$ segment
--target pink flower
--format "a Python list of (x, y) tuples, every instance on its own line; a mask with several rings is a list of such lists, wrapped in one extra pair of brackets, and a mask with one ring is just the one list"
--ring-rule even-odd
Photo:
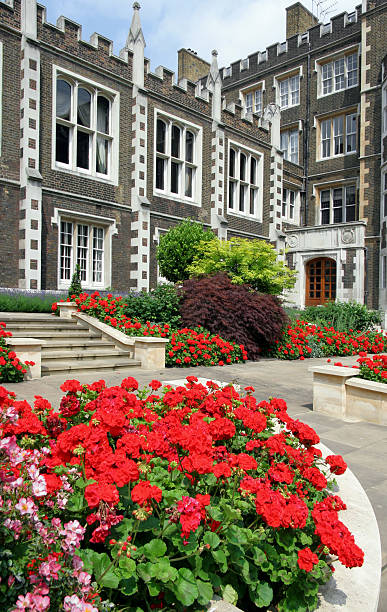
[(25, 499), (27, 498), (21, 498), (17, 504), (16, 503), (15, 508), (19, 511), (21, 515), (25, 515), (26, 514), (31, 515), (35, 514), (37, 508), (31, 498)]

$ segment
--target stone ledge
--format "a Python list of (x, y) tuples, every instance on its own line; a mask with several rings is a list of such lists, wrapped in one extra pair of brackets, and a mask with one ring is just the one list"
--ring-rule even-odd
[(344, 378), (349, 378), (354, 377), (360, 375), (357, 369), (349, 367), (333, 366), (326, 366), (315, 366), (308, 369), (309, 372), (320, 374), (325, 374), (330, 376), (334, 376)]
[(346, 386), (356, 387), (378, 392), (378, 393), (387, 394), (387, 384), (369, 380), (361, 378), (354, 378), (353, 380), (349, 380), (346, 382)]
[(7, 345), (15, 351), (20, 361), (24, 363), (27, 361), (33, 361), (35, 365), (31, 366), (27, 366), (27, 373), (24, 375), (26, 380), (41, 378), (41, 347), (46, 343), (44, 340), (27, 337), (8, 337), (6, 340)]

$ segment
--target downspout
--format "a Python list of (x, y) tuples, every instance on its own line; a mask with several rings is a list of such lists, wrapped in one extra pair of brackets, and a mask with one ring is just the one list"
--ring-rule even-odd
[(304, 124), (303, 136), (304, 150), (304, 199), (304, 226), (308, 226), (308, 194), (309, 182), (308, 178), (309, 168), (309, 143), (310, 139), (309, 135), (310, 125), (310, 72), (311, 58), (310, 53), (311, 45), (308, 41), (307, 70), (306, 81), (306, 118)]
[(364, 304), (367, 305), (368, 297), (368, 247), (364, 247)]

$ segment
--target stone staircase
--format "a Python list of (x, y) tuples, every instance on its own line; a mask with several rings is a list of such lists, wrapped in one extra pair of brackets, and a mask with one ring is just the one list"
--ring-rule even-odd
[(11, 331), (14, 338), (34, 338), (43, 340), (41, 355), (42, 365), (42, 376), (65, 373), (71, 376), (75, 374), (96, 371), (102, 375), (107, 372), (130, 367), (141, 367), (141, 362), (133, 359), (130, 351), (118, 349), (112, 341), (103, 338), (102, 333), (98, 332), (71, 320), (65, 320), (50, 314), (30, 313), (0, 313), (0, 321), (5, 321), (7, 331)]

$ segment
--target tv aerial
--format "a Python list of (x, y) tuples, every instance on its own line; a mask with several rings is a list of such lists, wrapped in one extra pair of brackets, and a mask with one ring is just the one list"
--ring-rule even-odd
[(324, 22), (331, 13), (334, 12), (337, 5), (337, 0), (312, 0), (312, 13), (315, 14), (318, 20)]

